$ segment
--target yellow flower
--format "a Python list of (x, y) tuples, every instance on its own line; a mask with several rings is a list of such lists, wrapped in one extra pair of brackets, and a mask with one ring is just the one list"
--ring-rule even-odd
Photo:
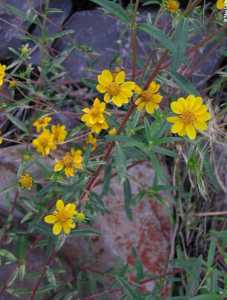
[(89, 133), (85, 142), (87, 143), (85, 144), (91, 144), (92, 146), (92, 150), (94, 151), (97, 147), (97, 140), (93, 134), (91, 133)]
[(69, 203), (65, 205), (63, 200), (61, 199), (60, 199), (56, 201), (56, 209), (52, 214), (45, 216), (44, 221), (49, 224), (53, 224), (53, 226), (52, 231), (54, 235), (59, 235), (62, 231), (62, 229), (65, 234), (69, 234), (72, 228), (73, 230), (76, 226), (75, 221), (74, 223), (74, 218), (77, 212), (76, 209), (76, 205), (73, 203)]
[(56, 144), (60, 144), (60, 143), (64, 142), (65, 139), (68, 133), (64, 125), (52, 125), (51, 128), (51, 132), (53, 135), (54, 141)]
[(96, 98), (93, 103), (92, 108), (84, 108), (82, 111), (85, 113), (81, 116), (81, 120), (85, 123), (87, 127), (91, 128), (91, 131), (96, 133), (99, 134), (102, 129), (108, 129), (109, 126), (108, 125), (104, 115), (106, 107), (106, 104), (102, 102), (97, 98)]
[(167, 10), (171, 13), (174, 13), (178, 11), (180, 6), (179, 1), (175, 0), (169, 0), (165, 1), (164, 5)]
[(82, 212), (76, 212), (75, 215), (76, 221), (79, 223), (83, 222), (85, 219), (86, 218), (84, 213)]
[(52, 119), (51, 117), (43, 117), (39, 119), (34, 122), (33, 121), (33, 125), (36, 129), (36, 130), (38, 133), (43, 129), (47, 127), (49, 123)]
[(163, 97), (159, 94), (160, 85), (153, 81), (149, 84), (149, 85), (148, 89), (144, 90), (143, 90), (137, 86), (135, 90), (139, 97), (135, 102), (136, 106), (137, 104), (137, 109), (141, 111), (141, 110), (145, 109), (147, 113), (151, 114), (158, 108), (161, 101)]
[(29, 44), (24, 44), (26, 45), (22, 45), (20, 49), (20, 53), (22, 57), (28, 57), (29, 53), (31, 50), (29, 47)]
[(224, 4), (225, 0), (217, 0), (216, 4), (216, 8), (220, 10), (223, 10), (225, 6), (225, 2)]
[(54, 141), (53, 133), (52, 135), (49, 130), (45, 129), (36, 139), (34, 139), (32, 143), (34, 147), (35, 147), (37, 152), (38, 152), (43, 156), (47, 156), (50, 152), (51, 151), (56, 149), (56, 144)]
[(13, 79), (9, 81), (9, 86), (11, 89), (15, 89), (17, 86), (17, 81), (14, 79)]
[(117, 133), (117, 129), (115, 128), (113, 128), (108, 131), (108, 135), (113, 136), (115, 136)]
[(173, 123), (171, 130), (172, 133), (176, 133), (180, 136), (184, 136), (186, 135), (191, 139), (196, 139), (197, 130), (204, 131), (207, 129), (207, 121), (211, 119), (211, 115), (207, 110), (207, 106), (202, 102), (202, 98), (197, 96), (190, 95), (186, 98), (181, 97), (177, 101), (171, 102), (171, 109), (177, 116), (168, 117), (167, 120), (168, 122)]
[(111, 73), (109, 70), (105, 70), (99, 75), (98, 76), (98, 84), (96, 88), (97, 88), (98, 92), (105, 94), (104, 97), (104, 102), (109, 103), (111, 99), (112, 101), (115, 105), (119, 107), (129, 102), (129, 98), (131, 98), (133, 94), (133, 90), (135, 85), (135, 83), (131, 81), (125, 81), (125, 72), (123, 71)]
[(6, 65), (4, 65), (0, 64), (0, 86), (2, 86), (4, 82), (5, 75)]
[(19, 181), (19, 183), (23, 189), (24, 188), (30, 190), (32, 188), (33, 180), (31, 175), (27, 173), (26, 173), (22, 175), (21, 175), (18, 181)]
[(66, 153), (62, 160), (57, 160), (54, 166), (54, 171), (57, 172), (58, 172), (64, 169), (65, 175), (68, 177), (74, 176), (76, 170), (80, 170), (83, 169), (83, 161), (82, 152), (81, 150), (77, 150), (71, 149), (71, 151)]

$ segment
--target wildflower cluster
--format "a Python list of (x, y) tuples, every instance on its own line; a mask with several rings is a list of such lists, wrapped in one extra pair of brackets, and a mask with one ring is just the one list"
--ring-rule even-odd
[(67, 203), (65, 206), (64, 200), (60, 199), (56, 201), (56, 208), (53, 213), (46, 216), (45, 215), (44, 221), (49, 224), (53, 224), (52, 231), (54, 235), (58, 235), (63, 231), (66, 235), (70, 233), (72, 229), (76, 228), (76, 223), (80, 223), (84, 221), (85, 219), (85, 215), (83, 212), (79, 212), (77, 209), (76, 205), (73, 203)]
[(42, 117), (34, 122), (33, 125), (36, 129), (37, 133), (41, 132), (38, 136), (38, 137), (33, 140), (33, 145), (36, 149), (42, 156), (46, 156), (50, 154), (49, 153), (57, 148), (57, 145), (61, 144), (65, 139), (67, 135), (67, 131), (64, 125), (52, 125), (50, 129), (46, 129), (52, 119), (50, 118), (52, 117)]
[[(143, 90), (139, 85), (132, 81), (125, 81), (126, 76), (124, 71), (112, 72), (109, 70), (104, 70), (98, 77), (97, 91), (104, 94), (104, 102), (101, 102), (97, 97), (94, 101), (91, 108), (84, 108), (81, 119), (91, 131), (87, 137), (86, 143), (92, 145), (94, 151), (97, 146), (97, 141), (93, 134), (94, 133), (99, 134), (102, 130), (106, 130), (110, 127), (105, 116), (109, 114), (106, 111), (106, 103), (111, 103), (119, 107), (124, 104), (128, 104), (135, 94), (136, 95), (135, 104), (138, 111), (145, 111), (149, 114), (153, 114), (158, 109), (163, 97), (160, 93), (160, 84), (154, 81), (149, 84), (147, 88)], [(186, 98), (180, 97), (178, 100), (171, 103), (171, 110), (178, 115), (166, 118), (168, 122), (173, 123), (171, 130), (172, 133), (176, 133), (180, 136), (187, 136), (191, 139), (195, 139), (198, 131), (204, 132), (207, 128), (207, 121), (210, 121), (211, 116), (207, 109), (206, 105), (202, 103), (202, 98), (190, 95)], [(117, 129), (109, 129), (109, 135), (113, 135), (117, 133)]]

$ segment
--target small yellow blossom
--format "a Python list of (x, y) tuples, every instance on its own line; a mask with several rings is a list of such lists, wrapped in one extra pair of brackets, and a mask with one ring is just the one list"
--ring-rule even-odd
[(168, 122), (173, 123), (171, 130), (172, 133), (176, 133), (180, 136), (184, 136), (186, 135), (191, 139), (196, 139), (197, 130), (202, 131), (207, 130), (207, 121), (211, 119), (211, 115), (207, 110), (207, 106), (202, 102), (202, 98), (197, 96), (190, 95), (186, 98), (181, 97), (178, 100), (171, 103), (171, 109), (177, 116), (168, 117), (167, 120)]
[(38, 133), (43, 129), (47, 127), (49, 123), (52, 119), (51, 117), (43, 117), (39, 119), (34, 122), (33, 121), (33, 125), (36, 129), (36, 130)]
[(133, 90), (135, 85), (135, 83), (131, 81), (125, 81), (126, 76), (124, 71), (116, 72), (111, 73), (109, 70), (105, 70), (99, 75), (98, 76), (98, 84), (96, 88), (97, 88), (98, 92), (104, 94), (104, 100), (107, 104), (108, 103), (112, 100), (112, 101), (115, 105), (119, 107), (123, 105), (128, 103), (133, 94)]
[(171, 13), (176, 13), (179, 9), (180, 5), (179, 1), (175, 0), (164, 0), (164, 5), (167, 10)]
[(9, 81), (9, 86), (11, 89), (15, 89), (17, 86), (17, 81), (14, 79), (13, 79)]
[(71, 151), (66, 153), (62, 160), (57, 160), (54, 166), (54, 170), (55, 172), (59, 172), (64, 169), (65, 175), (68, 177), (74, 176), (76, 170), (82, 170), (83, 168), (83, 161), (82, 152), (81, 150), (77, 150), (71, 149)]
[(81, 116), (81, 120), (85, 123), (87, 127), (91, 128), (91, 131), (96, 133), (99, 134), (101, 130), (106, 129), (109, 127), (104, 115), (106, 107), (106, 105), (105, 103), (100, 101), (98, 98), (96, 98), (93, 103), (92, 108), (84, 108), (83, 110), (84, 114)]
[(22, 57), (28, 57), (29, 53), (31, 50), (32, 49), (30, 49), (28, 44), (24, 44), (26, 45), (22, 45), (20, 49), (20, 53)]
[(80, 223), (84, 221), (85, 221), (86, 218), (84, 213), (82, 212), (76, 212), (75, 214), (75, 218), (78, 223)]
[(5, 75), (6, 65), (4, 65), (0, 64), (0, 86), (2, 86), (4, 82)]
[(56, 201), (56, 208), (53, 214), (52, 214), (45, 216), (44, 221), (49, 224), (53, 224), (52, 231), (54, 235), (59, 235), (62, 231), (66, 234), (70, 234), (72, 228), (73, 230), (76, 226), (74, 219), (74, 218), (77, 212), (78, 213), (76, 209), (76, 205), (73, 203), (69, 203), (65, 205), (64, 200), (60, 199)]
[(216, 4), (216, 8), (220, 10), (223, 10), (225, 5), (225, 0), (217, 0)]
[(113, 136), (115, 136), (117, 133), (117, 129), (115, 128), (113, 128), (108, 131), (108, 135)]
[(138, 85), (135, 90), (139, 97), (135, 102), (136, 106), (137, 104), (137, 109), (141, 111), (141, 110), (145, 109), (147, 113), (152, 114), (158, 108), (161, 101), (163, 97), (159, 94), (160, 85), (158, 84), (154, 81), (152, 81), (146, 90), (142, 90)]
[(19, 183), (23, 189), (24, 188), (30, 190), (32, 188), (33, 180), (31, 175), (27, 173), (23, 174), (22, 174), (19, 179)]
[(91, 133), (89, 133), (85, 142), (87, 143), (85, 144), (88, 144), (92, 145), (92, 150), (94, 151), (97, 147), (97, 140), (93, 134)]
[(60, 144), (60, 143), (64, 142), (65, 139), (68, 133), (64, 125), (52, 125), (51, 128), (51, 132), (53, 135), (54, 141), (56, 144)]
[(35, 139), (34, 139), (32, 143), (34, 147), (35, 147), (37, 152), (39, 152), (42, 156), (46, 156), (49, 155), (50, 151), (55, 150), (56, 148), (56, 143), (54, 142), (54, 138), (53, 136), (48, 129), (44, 129), (44, 131)]

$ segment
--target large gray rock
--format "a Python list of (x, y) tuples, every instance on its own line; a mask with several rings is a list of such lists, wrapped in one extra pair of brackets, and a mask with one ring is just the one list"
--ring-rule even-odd
[[(73, 270), (96, 270), (99, 272), (105, 272), (118, 263), (119, 259), (124, 262), (132, 266), (135, 264), (135, 259), (132, 253), (132, 248), (136, 249), (137, 254), (143, 265), (145, 270), (149, 271), (157, 275), (165, 272), (168, 265), (171, 238), (170, 207), (170, 196), (165, 194), (165, 206), (150, 197), (146, 197), (133, 208), (133, 220), (128, 219), (124, 207), (124, 192), (116, 177), (111, 180), (110, 191), (104, 199), (105, 206), (109, 212), (103, 215), (98, 213), (93, 222), (89, 226), (100, 232), (100, 236), (88, 237), (84, 238), (69, 236), (60, 254)], [(24, 151), (24, 146), (15, 146), (1, 149), (0, 150), (0, 184), (2, 188), (6, 187), (16, 181), (16, 173)], [(151, 186), (154, 178), (154, 171), (148, 163), (144, 163), (130, 168), (128, 175), (130, 180), (133, 194), (137, 194), (142, 186), (147, 187)], [(2, 215), (7, 215), (7, 210), (10, 206), (9, 203), (5, 203), (8, 199), (2, 194), (0, 200), (0, 207)], [(36, 167), (31, 170), (34, 178), (39, 178), (39, 182), (42, 181), (42, 175)], [(150, 291), (154, 286), (154, 282), (152, 280), (145, 282), (143, 288)], [(23, 217), (16, 207), (14, 216), (20, 226), (19, 220)], [(15, 191), (10, 189), (10, 197), (7, 198), (12, 201)], [(95, 192), (100, 193), (102, 187), (97, 185)], [(129, 273), (129, 277), (133, 280), (134, 274)], [(106, 284), (111, 285), (111, 280), (108, 282), (108, 276)], [(51, 161), (45, 161), (46, 164), (51, 164)], [(117, 298), (107, 298), (113, 300)]]
[[(75, 48), (65, 61), (65, 66), (70, 78), (79, 81), (83, 78), (90, 78), (95, 79), (98, 72), (106, 68), (111, 68), (116, 65), (120, 65), (130, 73), (131, 71), (131, 40), (129, 27), (117, 20), (116, 18), (106, 14), (100, 9), (95, 10), (81, 11), (74, 13), (64, 25), (64, 29), (74, 29), (74, 34), (67, 38), (60, 39), (55, 46), (58, 51), (64, 50), (74, 45)], [(138, 70), (143, 71), (147, 64), (154, 64), (157, 60), (157, 53), (155, 43), (148, 34), (137, 30), (137, 54)], [(210, 56), (208, 60), (193, 69), (193, 81), (197, 87), (202, 87), (220, 64), (221, 58), (219, 49), (216, 49)], [(203, 57), (213, 44), (209, 44), (195, 53), (191, 56), (191, 64), (192, 66)], [(158, 27), (163, 28), (167, 31), (171, 30), (171, 18), (167, 14), (159, 18)], [(155, 11), (141, 11), (137, 18), (138, 23), (144, 22), (148, 19), (155, 17)], [(190, 33), (189, 38), (189, 46), (193, 45), (201, 39), (201, 37)]]
[[(28, 0), (24, 1), (12, 0), (1, 0), (0, 5), (0, 30), (1, 36), (0, 55), (0, 59), (4, 60), (12, 57), (12, 52), (9, 51), (9, 47), (16, 49), (18, 49), (24, 41), (21, 39), (24, 38), (28, 30), (30, 25), (28, 21), (28, 16), (34, 13), (32, 10), (42, 11), (42, 7), (44, 3), (44, 0)], [(72, 6), (71, 0), (66, 0), (62, 1), (58, 0), (51, 0), (49, 8), (56, 8), (63, 11), (63, 13), (52, 13), (49, 15), (46, 23), (49, 35), (53, 35), (53, 34), (62, 30), (61, 26), (67, 18), (71, 12)], [(33, 63), (39, 64), (39, 55), (38, 51), (33, 54)], [(11, 6), (20, 12), (18, 16), (14, 14), (12, 9), (8, 6)], [(38, 36), (40, 33), (39, 29), (36, 28), (32, 34)]]

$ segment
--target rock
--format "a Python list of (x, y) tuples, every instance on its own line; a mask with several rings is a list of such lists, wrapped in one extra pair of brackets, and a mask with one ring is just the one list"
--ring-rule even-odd
[[(64, 29), (72, 29), (75, 31), (73, 35), (67, 38), (60, 39), (56, 44), (57, 51), (61, 51), (74, 45), (75, 49), (68, 57), (65, 61), (65, 66), (70, 78), (79, 81), (83, 78), (89, 78), (96, 79), (96, 74), (105, 68), (111, 68), (115, 66), (115, 62), (127, 70), (127, 74), (131, 72), (131, 56), (130, 33), (129, 28), (114, 17), (106, 14), (100, 9), (93, 10), (81, 11), (74, 13), (64, 25)], [(153, 47), (154, 44), (148, 34), (138, 30), (137, 33), (137, 60), (140, 65), (140, 71), (151, 61), (157, 61), (157, 52)], [(198, 87), (202, 87), (213, 73), (220, 63), (221, 59), (218, 49), (211, 54), (209, 60), (201, 64), (197, 70), (193, 70), (193, 81)], [(148, 19), (155, 17), (155, 11), (151, 11), (141, 10), (136, 21), (139, 23), (144, 22)], [(168, 15), (164, 15), (159, 20), (158, 24), (159, 28), (163, 28), (167, 31), (171, 30), (171, 19)], [(203, 56), (211, 46), (210, 44), (197, 52), (192, 58), (192, 63), (200, 59), (201, 51)], [(200, 40), (200, 36), (189, 36), (193, 44)]]
[[(11, 9), (6, 7), (6, 5), (10, 5), (26, 16), (34, 9), (41, 11), (44, 1), (42, 0), (23, 1), (23, 2), (16, 0), (2, 0), (0, 4), (1, 13), (0, 14), (0, 31), (2, 35), (0, 50), (0, 59), (5, 60), (13, 56), (12, 52), (9, 51), (9, 47), (16, 49), (20, 47), (22, 43), (26, 43), (22, 39), (25, 35), (30, 25), (20, 16), (15, 16), (11, 10)], [(47, 26), (49, 35), (51, 35), (57, 32), (61, 31), (61, 26), (70, 14), (72, 7), (71, 0), (57, 1), (59, 0), (51, 0), (49, 8), (55, 8), (59, 9), (63, 11), (63, 13), (53, 13), (48, 16)], [(33, 55), (34, 63), (39, 63), (39, 54), (37, 50)], [(39, 34), (39, 30), (37, 29), (31, 34), (38, 35)]]
[[(101, 237), (90, 238), (90, 244), (86, 239), (70, 237), (63, 249), (64, 256), (66, 256), (68, 261), (73, 262), (75, 256), (80, 258), (79, 262), (75, 260), (75, 263), (84, 269), (98, 270), (100, 272), (105, 272), (117, 264), (119, 258), (130, 265), (134, 265), (135, 260), (132, 254), (132, 248), (136, 250), (138, 256), (142, 263), (145, 270), (157, 275), (163, 274), (167, 269), (170, 250), (171, 233), (170, 212), (168, 209), (168, 197), (165, 196), (166, 207), (158, 203), (153, 199), (147, 197), (138, 204), (133, 210), (133, 219), (132, 221), (127, 218), (124, 208), (124, 197), (123, 188), (119, 183), (115, 177), (111, 181), (111, 192), (104, 198), (105, 207), (110, 211), (104, 215), (99, 214), (95, 220), (93, 225), (97, 230), (101, 232)], [(141, 185), (146, 186), (150, 186), (154, 177), (154, 172), (147, 162), (129, 169), (129, 173), (133, 193), (138, 193)], [(152, 290), (154, 284), (151, 280), (148, 284)], [(97, 192), (101, 191), (99, 187), (95, 191)]]
[[(101, 236), (85, 237), (87, 238), (69, 236), (60, 254), (73, 270), (96, 270), (102, 273), (115, 266), (120, 260), (131, 265), (135, 264), (135, 259), (131, 252), (133, 248), (136, 250), (138, 257), (141, 261), (145, 270), (157, 275), (163, 274), (167, 269), (170, 249), (171, 233), (169, 195), (165, 195), (165, 206), (152, 198), (146, 197), (137, 204), (133, 209), (133, 219), (129, 221), (124, 209), (124, 196), (123, 189), (115, 176), (111, 181), (109, 194), (104, 199), (105, 206), (109, 212), (103, 215), (99, 213), (94, 219), (90, 226), (101, 233)], [(16, 181), (16, 174), (24, 149), (23, 145), (0, 149), (0, 186), (4, 187)], [(138, 193), (142, 186), (146, 187), (151, 186), (154, 176), (154, 171), (148, 163), (142, 163), (131, 168), (128, 172), (133, 194)], [(0, 200), (1, 208), (1, 212), (7, 212), (6, 202), (3, 193)], [(34, 177), (42, 179), (42, 176), (36, 168), (32, 167), (32, 173)], [(147, 289), (152, 289), (155, 282), (149, 281), (143, 287)], [(19, 211), (15, 217), (20, 220), (23, 217)], [(98, 186), (95, 191), (100, 194), (101, 186)], [(10, 199), (12, 199), (15, 190), (10, 191)], [(131, 280), (134, 275), (129, 273)], [(44, 162), (50, 165), (50, 161)]]
[(13, 48), (18, 49), (22, 43), (22, 37), (26, 34), (27, 30), (24, 21), (20, 16), (16, 16), (11, 12), (10, 8), (7, 8), (7, 5), (11, 5), (21, 13), (25, 14), (25, 15), (29, 13), (32, 8), (38, 8), (42, 6), (43, 0), (22, 1), (14, 0), (1, 0), (0, 7), (1, 12), (0, 15), (0, 31), (1, 35), (0, 56), (0, 60), (5, 60), (12, 57), (12, 52), (9, 51), (9, 47)]

